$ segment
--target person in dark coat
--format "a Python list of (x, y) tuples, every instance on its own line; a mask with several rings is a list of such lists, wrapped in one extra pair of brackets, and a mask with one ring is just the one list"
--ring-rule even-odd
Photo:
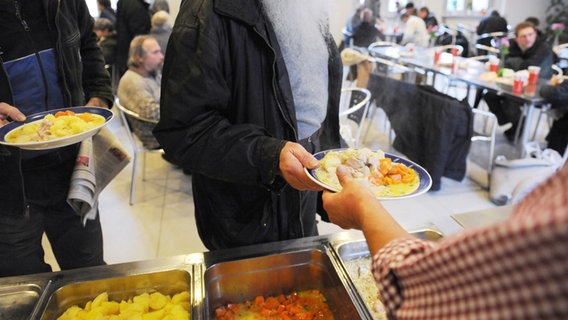
[(195, 1), (185, 0), (182, 4), (171, 35), (163, 69), (160, 120), (153, 132), (163, 148), (176, 164), (191, 170), (196, 221), (200, 238), (208, 249), (213, 250), (317, 235), (316, 212), (321, 188), (306, 176), (304, 169), (319, 165), (312, 153), (340, 146), (339, 121), (339, 100), (341, 92), (342, 66), (337, 46), (330, 32), (326, 0), (299, 1), (263, 0), (211, 0)]
[(427, 29), (431, 30), (434, 26), (438, 26), (438, 22), (434, 14), (429, 11), (428, 7), (421, 7), (418, 13), (418, 16), (423, 19), (426, 25)]
[(549, 102), (551, 103), (553, 109), (559, 116), (553, 123), (546, 137), (546, 141), (548, 142), (548, 147), (557, 151), (561, 154), (565, 153), (568, 143), (568, 81), (565, 80), (558, 85), (546, 85), (541, 88), (540, 95)]
[(357, 47), (361, 47), (366, 48), (374, 42), (381, 40), (385, 41), (385, 36), (380, 30), (376, 28), (375, 23), (375, 19), (372, 10), (368, 9), (363, 9), (361, 13), (361, 23), (358, 27), (353, 34), (353, 45)]
[[(508, 33), (508, 24), (505, 18), (501, 16), (497, 10), (493, 10), (489, 16), (483, 18), (480, 22), (478, 26), (476, 31), (479, 36), (490, 33), (497, 32), (501, 32)], [(477, 39), (477, 43), (488, 46), (492, 46), (492, 37), (485, 37)], [(483, 55), (487, 53), (487, 51), (481, 49), (477, 51), (479, 55)]]
[(120, 76), (126, 71), (130, 42), (137, 35), (149, 34), (151, 27), (151, 18), (149, 10), (149, 5), (146, 1), (140, 0), (119, 0), (117, 4), (117, 15), (116, 28), (117, 36), (116, 65)]
[[(0, 1), (0, 52), (0, 102), (1, 110), (13, 110), (8, 114), (13, 120), (22, 121), (23, 114), (29, 116), (41, 112), (78, 106), (108, 107), (112, 105), (113, 99), (109, 75), (104, 68), (103, 56), (96, 43), (97, 39), (93, 29), (93, 20), (84, 1), (66, 0), (44, 0), (40, 1)], [(59, 267), (64, 270), (105, 264), (103, 252), (103, 237), (98, 211), (84, 219), (67, 203), (73, 170), (77, 159), (80, 143), (48, 150), (24, 150), (3, 144), (0, 148), (0, 277), (53, 271), (51, 267), (45, 262), (41, 236), (46, 235), (52, 248)], [(5, 125), (10, 119), (3, 115), (0, 119), (0, 125)]]
[[(509, 53), (505, 59), (505, 67), (517, 71), (526, 69), (530, 66), (540, 66), (539, 78), (544, 79), (549, 79), (552, 75), (552, 69), (551, 67), (554, 62), (554, 54), (549, 44), (541, 39), (537, 37), (537, 32), (534, 26), (531, 22), (524, 21), (515, 27), (516, 38), (510, 41)], [(516, 100), (499, 95), (494, 92), (488, 92), (484, 97), (490, 110), (496, 115), (500, 126), (511, 122), (512, 126), (504, 132), (508, 140), (513, 142), (521, 113), (521, 104)]]
[(110, 0), (97, 0), (97, 6), (99, 13), (99, 18), (104, 18), (110, 20), (113, 25), (114, 26), (116, 22), (116, 14), (114, 10), (111, 6), (111, 4)]
[(97, 43), (101, 49), (105, 60), (105, 64), (110, 65), (114, 64), (115, 60), (116, 52), (117, 41), (116, 34), (114, 31), (113, 25), (111, 21), (105, 18), (99, 18), (95, 20), (94, 30), (97, 35), (98, 39)]

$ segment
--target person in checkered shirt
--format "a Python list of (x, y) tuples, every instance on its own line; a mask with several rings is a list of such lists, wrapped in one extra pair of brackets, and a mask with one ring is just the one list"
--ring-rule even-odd
[(338, 193), (324, 192), (323, 202), (332, 222), (342, 227), (362, 230), (373, 254), (372, 268), (379, 290), (379, 298), (383, 303), (391, 319), (568, 319), (568, 163), (563, 168), (529, 194), (514, 207), (512, 216), (505, 222), (487, 227), (467, 229), (447, 237), (435, 243), (414, 238), (397, 223), (368, 189), (353, 181), (345, 167), (339, 167), (337, 172), (344, 189)]

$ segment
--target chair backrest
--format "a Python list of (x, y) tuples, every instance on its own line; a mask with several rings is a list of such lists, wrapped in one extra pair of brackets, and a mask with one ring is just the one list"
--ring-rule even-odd
[(449, 51), (454, 48), (458, 50), (457, 51), (458, 55), (462, 55), (462, 54), (464, 50), (463, 46), (454, 44), (449, 44), (451, 45), (445, 45), (434, 47), (435, 50)]
[(371, 54), (371, 52), (374, 48), (381, 47), (395, 47), (399, 46), (398, 44), (394, 42), (384, 41), (378, 41), (369, 45), (367, 49)]
[(342, 88), (341, 101), (346, 107), (341, 108), (339, 116), (341, 122), (341, 119), (349, 119), (357, 124), (357, 129), (354, 137), (352, 136), (355, 148), (358, 148), (364, 122), (367, 115), (371, 97), (370, 91), (364, 88), (351, 87), (347, 88)]
[(119, 110), (130, 117), (145, 122), (156, 124), (158, 123), (158, 120), (157, 120), (146, 118), (135, 112), (129, 109), (128, 109), (121, 105), (118, 98), (115, 99), (115, 104)]
[(494, 47), (481, 44), (477, 44), (474, 46), (478, 49), (484, 50), (490, 53), (497, 54), (501, 53), (499, 49)]
[(119, 99), (115, 97), (115, 101), (114, 105), (117, 107), (120, 118), (127, 132), (127, 136), (131, 144), (135, 150), (134, 151), (135, 153), (146, 149), (141, 142), (137, 142), (137, 140), (134, 135), (132, 129), (129, 119), (136, 119), (136, 120), (153, 124), (157, 124), (158, 122), (157, 120), (151, 119), (146, 118), (135, 112), (121, 105)]

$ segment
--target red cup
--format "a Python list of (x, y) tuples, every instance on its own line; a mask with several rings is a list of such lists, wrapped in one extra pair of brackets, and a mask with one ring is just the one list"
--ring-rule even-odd
[(442, 53), (441, 50), (436, 50), (434, 53), (434, 64), (438, 64), (441, 54)]
[(513, 92), (516, 93), (522, 93), (523, 91), (524, 83), (522, 79), (515, 79), (513, 83)]
[(536, 91), (537, 87), (536, 84), (531, 84), (529, 83), (525, 88), (524, 94), (530, 97), (534, 97), (536, 95)]
[(489, 71), (492, 72), (498, 72), (499, 68), (499, 61), (495, 62), (491, 62), (489, 66)]
[(528, 83), (531, 84), (536, 84), (538, 81), (540, 71), (540, 67), (536, 66), (529, 66), (528, 68), (529, 74)]
[(451, 54), (454, 56), (458, 56), (458, 48), (456, 47), (452, 47), (451, 50)]

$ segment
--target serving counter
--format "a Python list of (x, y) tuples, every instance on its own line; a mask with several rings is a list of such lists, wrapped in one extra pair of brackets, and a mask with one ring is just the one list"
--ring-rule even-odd
[[(142, 293), (156, 291), (170, 295), (183, 291), (190, 292), (190, 307), (191, 319), (214, 319), (215, 309), (229, 303), (241, 303), (260, 295), (288, 294), (296, 291), (316, 289), (323, 293), (336, 319), (372, 319), (371, 313), (345, 266), (346, 261), (364, 256), (370, 257), (364, 238), (357, 232), (342, 232), (333, 234), (202, 253), (195, 253), (151, 260), (13, 277), (0, 278), (0, 319), (34, 319), (49, 320), (56, 319), (68, 308), (74, 305), (84, 306), (86, 302), (92, 300), (101, 293), (108, 292), (109, 300), (120, 301)], [(442, 233), (434, 229), (421, 229), (411, 232), (417, 237), (432, 240), (442, 238)]]

